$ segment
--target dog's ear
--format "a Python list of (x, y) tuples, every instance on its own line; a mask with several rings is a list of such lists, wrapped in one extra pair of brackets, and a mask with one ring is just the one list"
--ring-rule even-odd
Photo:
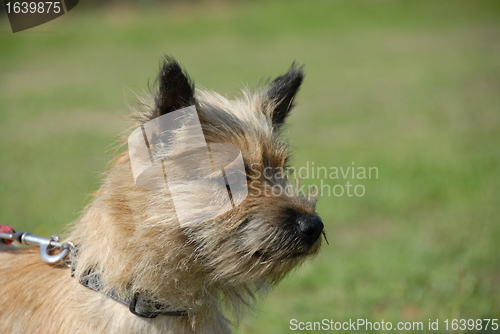
[(161, 66), (160, 73), (158, 78), (159, 90), (155, 100), (156, 108), (154, 118), (182, 108), (190, 106), (195, 104), (194, 89), (194, 85), (187, 74), (182, 69), (177, 61), (174, 58), (166, 56)]
[(290, 112), (294, 105), (293, 100), (299, 89), (304, 77), (303, 66), (299, 66), (294, 62), (286, 74), (278, 77), (270, 83), (266, 91), (267, 96), (266, 100), (274, 104), (274, 108), (271, 115), (273, 127), (277, 128), (283, 124), (287, 116)]

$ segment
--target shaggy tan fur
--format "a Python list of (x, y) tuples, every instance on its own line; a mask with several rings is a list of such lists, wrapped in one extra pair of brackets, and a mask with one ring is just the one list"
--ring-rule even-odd
[[(106, 174), (101, 187), (78, 221), (72, 226), (66, 239), (77, 245), (78, 252), (72, 253), (73, 278), (68, 268), (41, 263), (36, 249), (0, 251), (0, 333), (38, 334), (51, 333), (148, 333), (182, 334), (186, 333), (219, 334), (230, 333), (230, 319), (238, 320), (243, 310), (252, 305), (256, 297), (278, 282), (308, 256), (317, 253), (321, 242), (320, 237), (305, 241), (304, 233), (296, 229), (298, 219), (314, 217), (315, 202), (300, 194), (287, 192), (277, 195), (268, 190), (272, 187), (285, 188), (290, 181), (286, 178), (265, 176), (264, 168), (269, 167), (275, 170), (286, 167), (288, 162), (288, 147), (278, 134), (302, 79), (302, 70), (294, 65), (288, 73), (255, 93), (246, 92), (238, 100), (229, 100), (213, 92), (199, 92), (191, 97), (192, 84), (173, 59), (168, 58), (163, 66), (159, 81), (159, 92), (142, 100), (141, 107), (134, 114), (134, 127), (178, 108), (195, 103), (207, 143), (233, 143), (241, 149), (247, 173), (249, 194), (241, 205), (207, 222), (180, 228), (168, 190), (144, 190), (137, 187), (132, 176), (128, 152), (120, 153)], [(142, 318), (130, 313), (128, 308), (104, 295), (111, 289), (122, 295), (140, 293), (150, 299), (170, 306), (169, 310), (185, 310), (189, 315), (180, 317), (161, 315), (152, 319)], [(89, 268), (99, 272), (107, 290), (96, 292), (79, 284)]]

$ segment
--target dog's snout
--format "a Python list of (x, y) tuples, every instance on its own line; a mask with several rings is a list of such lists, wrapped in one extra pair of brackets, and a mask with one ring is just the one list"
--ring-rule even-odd
[(299, 218), (298, 223), (298, 228), (305, 238), (309, 243), (313, 243), (317, 241), (323, 231), (324, 225), (320, 218), (316, 216), (307, 216)]

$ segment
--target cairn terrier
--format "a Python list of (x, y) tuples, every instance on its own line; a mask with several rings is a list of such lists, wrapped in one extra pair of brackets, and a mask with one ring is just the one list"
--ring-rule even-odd
[[(163, 61), (154, 94), (141, 99), (138, 107), (132, 115), (133, 127), (139, 129), (135, 140), (144, 144), (147, 140), (149, 122), (190, 107), (197, 117), (192, 123), (170, 119), (169, 153), (164, 155), (157, 173), (150, 177), (149, 185), (139, 185), (130, 146), (113, 161), (92, 201), (69, 230), (66, 240), (76, 245), (64, 265), (48, 265), (41, 262), (35, 249), (14, 249), (0, 252), (0, 333), (62, 333), (113, 333), (222, 334), (231, 332), (232, 322), (236, 323), (244, 310), (252, 306), (257, 296), (265, 292), (305, 259), (319, 251), (324, 224), (315, 212), (315, 200), (290, 190), (291, 179), (283, 173), (289, 163), (289, 150), (280, 133), (303, 79), (302, 68), (293, 63), (288, 72), (254, 92), (244, 91), (241, 97), (232, 101), (214, 92), (195, 91), (193, 83), (173, 58), (168, 57)], [(201, 188), (215, 184), (213, 174), (204, 180), (197, 174), (203, 167), (192, 145), (193, 140), (185, 137), (200, 125), (204, 153), (209, 152), (213, 170), (221, 172), (222, 189), (205, 191)], [(224, 168), (215, 163), (218, 153), (225, 162), (233, 160), (243, 168), (243, 179), (236, 172), (231, 178), (231, 167)], [(166, 143), (160, 138), (149, 138), (147, 145), (148, 154)], [(219, 211), (211, 209), (222, 203), (222, 197), (230, 199), (231, 206)], [(195, 176), (190, 182), (186, 172), (192, 165), (199, 166)], [(238, 182), (242, 189), (232, 188)], [(177, 145), (182, 138), (184, 145)]]

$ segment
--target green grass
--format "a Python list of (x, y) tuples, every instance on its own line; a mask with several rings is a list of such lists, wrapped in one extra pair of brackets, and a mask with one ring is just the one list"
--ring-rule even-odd
[[(140, 93), (155, 76), (161, 55), (171, 54), (178, 58), (198, 84), (232, 96), (244, 83), (254, 86), (263, 79), (279, 75), (295, 60), (306, 64), (306, 79), (298, 98), (298, 106), (289, 120), (287, 135), (295, 148), (294, 159), (297, 168), (314, 161), (316, 166), (357, 167), (378, 167), (379, 179), (324, 180), (330, 187), (348, 181), (365, 186), (364, 197), (322, 197), (317, 208), (325, 223), (330, 243), (317, 258), (300, 268), (259, 304), (256, 317), (248, 316), (236, 333), (291, 333), (288, 322), (293, 318), (303, 321), (366, 319), (377, 321), (441, 321), (439, 333), (444, 333), (444, 319), (500, 318), (500, 165), (500, 6), (494, 1), (283, 1), (227, 2), (176, 4), (161, 6), (88, 8), (81, 5), (59, 19), (28, 31), (11, 34), (5, 16), (0, 16), (0, 223), (45, 235), (60, 232), (65, 224), (75, 220), (97, 186), (117, 134), (128, 126), (120, 117), (127, 113), (126, 102), (134, 104), (134, 92)], [(305, 180), (305, 184), (320, 184), (317, 180)]]

